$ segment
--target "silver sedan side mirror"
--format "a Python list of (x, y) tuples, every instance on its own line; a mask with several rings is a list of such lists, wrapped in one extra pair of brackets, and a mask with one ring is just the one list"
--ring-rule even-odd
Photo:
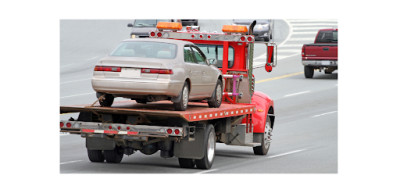
[(210, 65), (216, 65), (217, 64), (217, 60), (214, 58), (208, 58), (207, 60), (207, 64)]

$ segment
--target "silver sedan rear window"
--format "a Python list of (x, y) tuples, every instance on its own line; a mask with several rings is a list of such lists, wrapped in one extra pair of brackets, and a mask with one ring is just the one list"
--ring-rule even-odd
[(152, 58), (167, 59), (173, 59), (176, 57), (177, 45), (169, 43), (158, 42), (142, 41), (136, 41), (134, 42), (123, 42), (110, 54), (111, 56), (128, 57)]

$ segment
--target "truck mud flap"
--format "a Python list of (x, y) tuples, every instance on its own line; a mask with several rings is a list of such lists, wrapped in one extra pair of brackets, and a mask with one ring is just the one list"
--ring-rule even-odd
[(115, 150), (113, 149), (117, 146), (116, 145), (114, 141), (102, 138), (93, 138), (89, 137), (91, 138), (86, 138), (86, 148), (89, 150)]
[(196, 140), (183, 140), (179, 142), (175, 142), (174, 145), (174, 155), (179, 158), (198, 159), (200, 159), (204, 157), (204, 153), (203, 148), (205, 146), (206, 130), (206, 125), (200, 124), (202, 125), (196, 125), (195, 129), (194, 138)]

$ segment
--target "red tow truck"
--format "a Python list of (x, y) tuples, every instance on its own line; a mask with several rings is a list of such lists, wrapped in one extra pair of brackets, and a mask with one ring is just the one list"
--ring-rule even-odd
[[(79, 113), (78, 119), (60, 120), (60, 132), (67, 132), (71, 134), (77, 134), (86, 139), (86, 146), (89, 159), (92, 162), (120, 163), (124, 155), (130, 155), (138, 151), (149, 156), (159, 151), (162, 158), (170, 158), (174, 156), (178, 158), (180, 167), (187, 168), (210, 169), (214, 161), (216, 142), (231, 145), (248, 146), (253, 148), (254, 154), (259, 155), (267, 155), (270, 146), (275, 117), (273, 100), (262, 92), (254, 91), (255, 83), (252, 71), (253, 67), (254, 36), (252, 34), (252, 25), (249, 31), (246, 26), (223, 26), (223, 33), (208, 33), (192, 30), (189, 26), (186, 31), (179, 31), (182, 27), (180, 23), (158, 22), (157, 30), (149, 33), (150, 38), (168, 38), (189, 41), (199, 45), (215, 46), (222, 49), (222, 64), (220, 68), (223, 73), (224, 83), (223, 104), (218, 108), (208, 108), (207, 103), (197, 102), (190, 102), (186, 111), (174, 111), (172, 102), (162, 101), (145, 104), (139, 104), (131, 100), (115, 102), (111, 107), (101, 107), (97, 104), (87, 105), (60, 106), (60, 113)], [(266, 70), (270, 71), (276, 65), (275, 54), (277, 50), (276, 44), (262, 42), (267, 48)]]

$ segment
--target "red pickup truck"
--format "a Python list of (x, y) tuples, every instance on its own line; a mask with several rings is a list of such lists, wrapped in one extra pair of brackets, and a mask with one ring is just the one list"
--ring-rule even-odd
[(304, 66), (304, 73), (306, 78), (312, 78), (314, 74), (314, 70), (317, 69), (321, 70), (324, 69), (325, 74), (330, 74), (334, 71), (338, 69), (338, 50), (337, 46), (338, 42), (338, 29), (320, 29), (315, 39), (314, 44), (304, 44), (302, 48), (302, 63)]

